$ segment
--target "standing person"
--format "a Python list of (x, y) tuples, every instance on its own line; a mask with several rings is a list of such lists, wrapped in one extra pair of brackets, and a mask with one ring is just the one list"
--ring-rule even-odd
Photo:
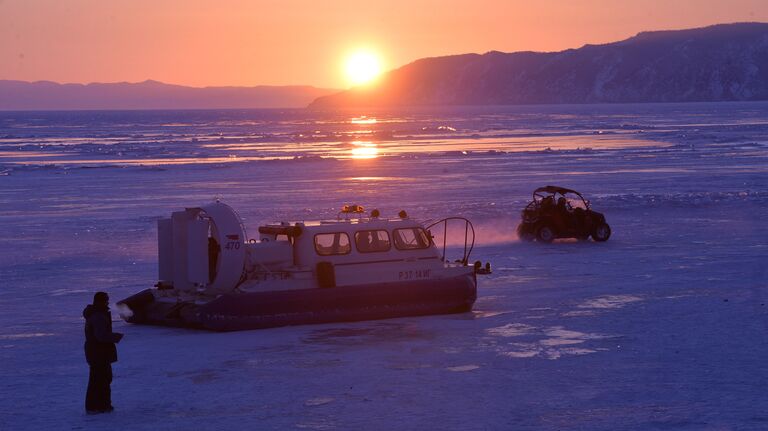
[(84, 308), (83, 315), (85, 322), (85, 355), (90, 368), (89, 379), (86, 397), (86, 412), (90, 414), (107, 413), (112, 411), (111, 399), (112, 363), (117, 361), (117, 350), (115, 345), (123, 338), (123, 334), (112, 332), (112, 322), (109, 307), (109, 298), (106, 292), (96, 292), (93, 298), (93, 303)]

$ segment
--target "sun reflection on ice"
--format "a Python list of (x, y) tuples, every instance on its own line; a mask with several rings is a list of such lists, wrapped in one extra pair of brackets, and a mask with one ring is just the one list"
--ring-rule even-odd
[(351, 124), (376, 124), (378, 119), (374, 118), (369, 118), (366, 116), (362, 116), (360, 117), (352, 118), (350, 121)]
[(372, 159), (378, 157), (378, 149), (375, 143), (369, 142), (354, 141), (352, 144), (354, 147), (351, 151), (351, 157), (354, 159)]

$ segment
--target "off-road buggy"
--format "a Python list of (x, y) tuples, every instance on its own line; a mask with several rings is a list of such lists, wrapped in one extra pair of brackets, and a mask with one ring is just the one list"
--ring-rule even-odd
[(592, 210), (589, 202), (578, 192), (570, 189), (554, 186), (547, 186), (536, 189), (533, 193), (533, 199), (522, 212), (522, 220), (516, 231), (520, 239), (530, 241), (535, 239), (542, 242), (550, 242), (557, 238), (576, 238), (580, 240), (587, 240), (590, 236), (596, 241), (602, 242), (608, 240), (611, 234), (610, 226), (606, 222), (603, 214)]

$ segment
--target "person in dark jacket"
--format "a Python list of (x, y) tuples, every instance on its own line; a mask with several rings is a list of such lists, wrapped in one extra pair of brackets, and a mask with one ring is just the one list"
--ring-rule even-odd
[(112, 368), (111, 364), (117, 361), (117, 350), (115, 345), (123, 338), (123, 334), (112, 332), (112, 323), (111, 314), (108, 306), (109, 298), (106, 292), (98, 292), (94, 295), (93, 302), (84, 309), (83, 314), (85, 320), (85, 356), (90, 368), (90, 372), (85, 404), (87, 413), (92, 414), (111, 412), (114, 408), (111, 404), (111, 394)]

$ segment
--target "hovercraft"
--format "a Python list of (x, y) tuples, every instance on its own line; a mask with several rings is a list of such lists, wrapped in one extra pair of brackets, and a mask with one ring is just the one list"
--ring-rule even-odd
[[(394, 219), (380, 218), (377, 209), (366, 216), (359, 205), (344, 206), (336, 220), (273, 223), (259, 226), (259, 239), (247, 239), (245, 228), (238, 214), (226, 204), (218, 202), (173, 213), (171, 217), (158, 220), (159, 279), (155, 286), (118, 302), (125, 320), (132, 323), (230, 331), (306, 324), (379, 319), (397, 317), (470, 312), (477, 295), (476, 273), (480, 265), (467, 265), (474, 242), (474, 231), (469, 220), (453, 217), (425, 225), (410, 218), (403, 211)], [(456, 218), (464, 223), (464, 254), (453, 262), (445, 256), (449, 219), (454, 227)], [(443, 229), (442, 252), (436, 245), (430, 228)]]

